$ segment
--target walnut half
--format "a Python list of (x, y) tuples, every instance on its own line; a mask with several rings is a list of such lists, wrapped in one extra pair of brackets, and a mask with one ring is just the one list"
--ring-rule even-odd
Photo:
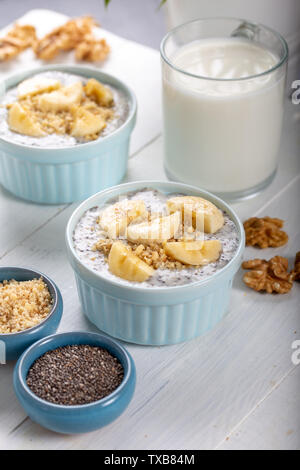
[(36, 42), (34, 49), (37, 57), (43, 60), (50, 60), (54, 58), (62, 51), (68, 51), (74, 49), (87, 35), (91, 34), (93, 27), (97, 24), (93, 18), (88, 16), (68, 20), (70, 21), (55, 29), (41, 39)]
[(288, 235), (284, 231), (280, 230), (284, 224), (283, 220), (276, 218), (265, 217), (261, 218), (253, 217), (244, 222), (244, 226), (246, 237), (246, 246), (257, 246), (260, 248), (274, 247), (278, 247), (283, 245), (287, 243), (288, 239)]
[(287, 293), (291, 290), (293, 283), (293, 274), (288, 272), (288, 259), (280, 256), (275, 256), (268, 261), (261, 259), (255, 259), (246, 261), (241, 264), (244, 269), (249, 269), (250, 271), (245, 274), (243, 278), (244, 281), (247, 286), (257, 291), (265, 291), (268, 293), (276, 293), (283, 294)]
[(300, 251), (298, 252), (297, 252), (295, 260), (294, 268), (292, 272), (294, 282), (295, 281), (300, 281)]
[(75, 48), (75, 56), (77, 60), (87, 61), (92, 62), (97, 62), (105, 60), (108, 55), (110, 51), (110, 48), (105, 39), (97, 39), (91, 35), (87, 35)]
[(9, 60), (15, 57), (23, 51), (34, 44), (36, 40), (36, 32), (34, 27), (30, 25), (21, 25), (15, 24), (13, 28), (9, 31), (5, 37), (0, 39), (0, 62)]

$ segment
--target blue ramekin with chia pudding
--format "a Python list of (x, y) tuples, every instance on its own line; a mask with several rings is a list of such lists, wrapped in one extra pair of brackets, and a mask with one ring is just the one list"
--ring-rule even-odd
[[(68, 223), (66, 234), (68, 256), (75, 275), (80, 300), (83, 312), (99, 329), (113, 336), (129, 342), (147, 345), (164, 345), (182, 342), (203, 334), (214, 327), (228, 311), (233, 278), (240, 266), (245, 244), (243, 225), (233, 210), (225, 202), (208, 192), (192, 186), (170, 182), (144, 181), (124, 184), (101, 192), (84, 201), (73, 213)], [(203, 215), (201, 227), (195, 227), (195, 215)]]
[(0, 183), (9, 191), (18, 197), (38, 203), (51, 204), (68, 203), (84, 199), (101, 190), (119, 183), (126, 172), (130, 138), (136, 119), (136, 99), (134, 93), (120, 80), (95, 68), (66, 65), (50, 65), (13, 75), (2, 82), (0, 89)]

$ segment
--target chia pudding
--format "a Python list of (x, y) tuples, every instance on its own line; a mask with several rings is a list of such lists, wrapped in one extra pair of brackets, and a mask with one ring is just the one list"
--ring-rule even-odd
[[(113, 99), (113, 103), (111, 107), (112, 112), (112, 116), (107, 119), (103, 128), (97, 135), (87, 139), (81, 137), (80, 135), (74, 136), (67, 133), (53, 132), (43, 136), (33, 136), (20, 133), (11, 129), (9, 125), (9, 106), (18, 101), (18, 85), (7, 90), (0, 100), (0, 138), (15, 143), (28, 146), (47, 148), (61, 148), (79, 145), (84, 143), (88, 140), (99, 140), (115, 131), (126, 121), (129, 111), (128, 101), (124, 92), (113, 86), (104, 84), (106, 89), (111, 92)], [(59, 81), (62, 87), (69, 87), (80, 82), (84, 88), (90, 79), (78, 75), (57, 71), (48, 71), (34, 75), (34, 78), (49, 79)], [(64, 119), (64, 115), (61, 117)]]
[[(126, 279), (114, 274), (110, 268), (108, 260), (112, 249), (107, 232), (100, 223), (105, 209), (120, 203), (120, 198), (108, 201), (104, 207), (93, 207), (85, 212), (77, 224), (73, 233), (73, 241), (75, 250), (82, 263), (108, 280), (116, 281), (125, 286), (130, 286), (148, 288), (170, 287), (184, 285), (199, 281), (205, 280), (226, 266), (234, 256), (239, 246), (239, 234), (236, 226), (227, 213), (219, 210), (208, 201), (205, 201), (216, 209), (222, 219), (220, 227), (212, 233), (201, 232), (199, 239), (205, 242), (214, 240), (219, 242), (220, 250), (214, 260), (204, 265), (196, 266), (184, 264), (165, 256), (164, 249), (164, 244), (159, 245), (160, 252), (167, 258), (167, 262), (162, 264), (156, 263), (155, 268), (146, 280), (139, 282)], [(162, 218), (170, 217), (169, 204), (173, 199), (185, 197), (181, 194), (165, 194), (150, 187), (145, 189), (129, 193), (122, 197), (121, 202), (136, 201), (142, 201), (148, 214), (154, 214), (153, 221), (158, 215)], [(147, 243), (139, 242), (131, 245), (131, 249), (135, 255), (146, 254), (143, 259), (148, 262), (147, 254), (148, 250)], [(127, 226), (130, 227), (144, 222), (138, 218)], [(130, 245), (127, 239), (121, 239), (123, 245)], [(195, 229), (192, 235), (199, 236)]]

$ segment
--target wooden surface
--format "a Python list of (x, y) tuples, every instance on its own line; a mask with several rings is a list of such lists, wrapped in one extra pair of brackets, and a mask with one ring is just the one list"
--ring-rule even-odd
[[(289, 294), (281, 296), (259, 294), (246, 288), (241, 279), (243, 272), (238, 272), (234, 282), (229, 314), (215, 329), (205, 336), (186, 343), (167, 347), (147, 347), (127, 345), (136, 363), (138, 378), (135, 396), (125, 413), (115, 422), (103, 429), (87, 435), (61, 436), (43, 429), (27, 418), (15, 397), (12, 386), (12, 372), (14, 364), (0, 365), (0, 449), (257, 449), (300, 449), (300, 369), (291, 362), (292, 342), (300, 338), (299, 283)], [(0, 188), (0, 261), (2, 265), (32, 266), (48, 274), (60, 287), (64, 300), (64, 315), (59, 331), (86, 329), (96, 330), (81, 314), (72, 271), (66, 259), (64, 239), (65, 225), (76, 205), (50, 206), (38, 206), (18, 200)], [(118, 38), (106, 33), (113, 46), (112, 57), (103, 68), (126, 80), (136, 91), (139, 104), (138, 124), (133, 137), (128, 172), (125, 181), (149, 179), (166, 180), (161, 163), (163, 153), (161, 133), (160, 98), (160, 72), (158, 52)], [(256, 257), (269, 258), (278, 253), (288, 257), (291, 261), (300, 247), (300, 209), (299, 108), (287, 100), (279, 170), (273, 184), (258, 197), (233, 206), (242, 219), (256, 215), (266, 215), (283, 218), (290, 238), (287, 245), (277, 250), (246, 249), (245, 258)], [(26, 18), (28, 22), (39, 24), (41, 31), (64, 19), (59, 15), (35, 11)], [(27, 58), (0, 70), (1, 76), (23, 66), (30, 67), (33, 59), (28, 51)]]

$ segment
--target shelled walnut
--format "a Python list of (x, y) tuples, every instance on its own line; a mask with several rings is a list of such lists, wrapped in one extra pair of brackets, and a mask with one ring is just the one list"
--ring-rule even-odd
[(86, 16), (70, 20), (63, 25), (55, 29), (40, 40), (36, 42), (34, 49), (38, 58), (45, 60), (50, 60), (56, 57), (60, 51), (69, 51), (75, 49), (75, 55), (77, 60), (83, 60), (92, 62), (96, 62), (104, 60), (110, 52), (110, 48), (105, 39), (97, 39), (93, 34), (93, 28), (99, 24), (91, 17)]
[(48, 34), (36, 42), (34, 49), (37, 57), (44, 60), (50, 60), (56, 57), (60, 51), (68, 51), (73, 49), (84, 39), (87, 34), (91, 34), (93, 27), (97, 24), (93, 18), (87, 16), (85, 17), (76, 18), (68, 21), (60, 27), (56, 28)]
[(249, 269), (250, 271), (245, 274), (243, 278), (244, 281), (247, 286), (257, 291), (265, 291), (268, 293), (276, 292), (275, 293), (283, 294), (287, 293), (291, 290), (293, 283), (293, 274), (288, 272), (288, 259), (280, 256), (275, 256), (268, 261), (261, 259), (255, 259), (246, 261), (241, 264), (244, 269)]
[(293, 276), (293, 280), (299, 282), (300, 280), (300, 251), (298, 252), (297, 252), (295, 260), (294, 268), (292, 272)]
[(4, 38), (0, 38), (0, 62), (9, 60), (17, 56), (23, 51), (34, 44), (36, 41), (36, 32), (34, 27), (30, 25), (23, 25), (15, 24), (14, 26), (7, 34)]
[(274, 247), (278, 247), (283, 245), (287, 243), (288, 239), (288, 235), (282, 230), (280, 230), (283, 226), (284, 223), (282, 219), (266, 217), (261, 218), (253, 217), (245, 221), (244, 225), (246, 237), (246, 246), (257, 246), (260, 248)]
[(93, 35), (88, 35), (76, 46), (75, 51), (75, 56), (77, 60), (80, 60), (92, 62), (97, 62), (105, 60), (110, 51), (110, 48), (105, 39), (98, 39), (92, 36)]

